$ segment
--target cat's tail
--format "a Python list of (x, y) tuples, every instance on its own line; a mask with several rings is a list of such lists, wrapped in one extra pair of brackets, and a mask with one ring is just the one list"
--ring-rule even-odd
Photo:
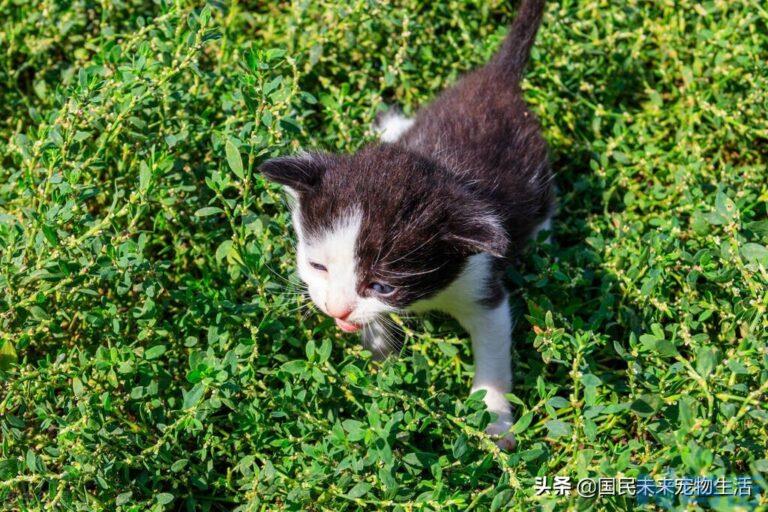
[(501, 48), (494, 58), (494, 64), (500, 68), (503, 73), (517, 82), (521, 77), (540, 24), (544, 10), (545, 0), (522, 0), (516, 16), (504, 41)]

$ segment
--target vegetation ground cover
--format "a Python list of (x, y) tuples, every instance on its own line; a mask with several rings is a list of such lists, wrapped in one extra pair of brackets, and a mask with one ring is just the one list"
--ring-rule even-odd
[[(768, 170), (768, 12), (761, 1), (550, 1), (524, 84), (526, 97), (542, 121), (561, 195), (553, 243), (537, 242), (508, 270), (514, 312), (516, 451), (501, 453), (482, 432), (489, 418), (480, 400), (466, 398), (472, 373), (469, 343), (455, 322), (438, 316), (407, 322), (408, 343), (401, 357), (378, 364), (295, 294), (291, 229), (281, 193), (255, 172), (261, 160), (307, 147), (349, 152), (373, 139), (370, 123), (386, 103), (412, 112), (463, 73), (488, 60), (501, 40), (516, 6), (506, 1), (248, 2), (0, 0), (0, 508), (7, 510), (493, 510), (632, 509), (637, 503), (630, 497), (535, 496), (536, 476), (750, 476), (758, 493), (765, 495), (767, 460), (768, 322)], [(744, 499), (720, 498), (688, 504), (646, 504), (645, 508), (765, 509), (765, 496)]]

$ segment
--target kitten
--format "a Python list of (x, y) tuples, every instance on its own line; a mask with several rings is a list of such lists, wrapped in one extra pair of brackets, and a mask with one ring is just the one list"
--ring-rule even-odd
[(293, 222), (297, 238), (297, 270), (315, 304), (345, 332), (361, 331), (365, 345), (384, 355), (390, 346), (391, 332), (384, 318), (391, 312), (443, 311), (455, 317), (471, 337), (476, 370), (472, 390), (484, 390), (488, 410), (497, 416), (487, 429), (504, 449), (513, 447), (511, 406), (506, 398), (512, 379), (510, 353), (512, 323), (502, 276), (508, 257), (517, 254), (539, 229), (547, 229), (554, 203), (552, 176), (538, 122), (524, 104), (519, 83), (542, 16), (544, 0), (524, 0), (499, 52), (487, 65), (468, 74), (409, 119), (391, 112), (379, 122), (381, 143), (370, 144), (351, 156), (311, 153), (273, 159), (261, 165), (262, 174), (285, 187), (291, 198)]

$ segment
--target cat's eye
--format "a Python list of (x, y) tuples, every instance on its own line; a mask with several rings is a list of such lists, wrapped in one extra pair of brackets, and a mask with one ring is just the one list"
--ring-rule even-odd
[(315, 262), (311, 262), (310, 260), (310, 265), (314, 268), (318, 270), (323, 272), (327, 272), (327, 267), (326, 267), (323, 265)]
[(373, 282), (369, 284), (369, 289), (378, 295), (385, 296), (392, 294), (395, 290), (395, 288), (389, 285), (382, 283), (377, 282)]

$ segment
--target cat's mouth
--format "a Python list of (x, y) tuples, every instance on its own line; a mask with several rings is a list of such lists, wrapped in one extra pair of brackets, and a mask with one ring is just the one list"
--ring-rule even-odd
[(342, 331), (346, 332), (351, 333), (359, 331), (362, 327), (362, 325), (351, 322), (346, 321), (336, 318), (335, 320), (336, 324)]

